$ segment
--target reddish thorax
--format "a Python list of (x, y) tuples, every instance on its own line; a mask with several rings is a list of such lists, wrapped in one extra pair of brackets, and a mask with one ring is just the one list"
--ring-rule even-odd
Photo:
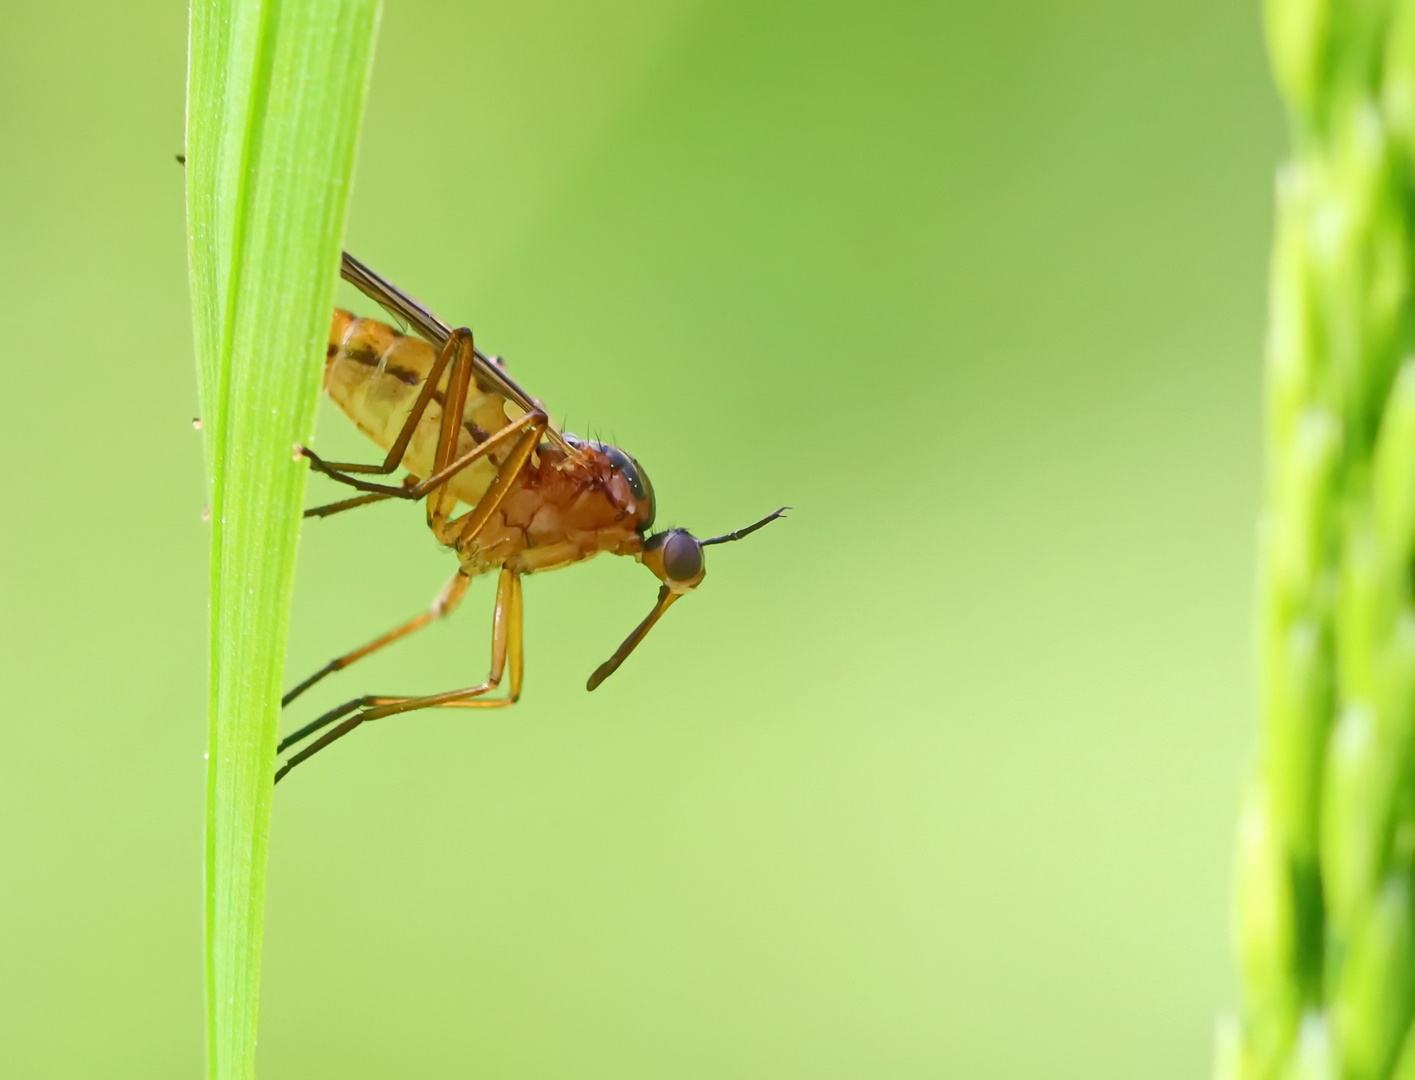
[(641, 524), (652, 519), (652, 507), (647, 500), (636, 500), (630, 485), (604, 452), (585, 445), (573, 457), (544, 442), (480, 534), (465, 547), (457, 545), (465, 570), (473, 574), (504, 565), (516, 572), (533, 572), (567, 565), (603, 552), (637, 556), (642, 550)]

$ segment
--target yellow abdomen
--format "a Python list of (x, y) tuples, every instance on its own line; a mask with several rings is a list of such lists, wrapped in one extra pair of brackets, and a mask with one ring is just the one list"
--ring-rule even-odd
[[(332, 401), (382, 449), (390, 450), (406, 422), (437, 358), (435, 347), (420, 338), (404, 334), (377, 320), (357, 317), (341, 309), (335, 309), (327, 353), (324, 386)], [(474, 379), (469, 388), (456, 454), (462, 455), (506, 425), (520, 410), (513, 405), (508, 417), (506, 400), (498, 394), (479, 390)], [(426, 477), (432, 469), (448, 377), (445, 370), (403, 456), (402, 464), (413, 476)], [(508, 448), (492, 452), (460, 472), (448, 485), (460, 502), (474, 506), (489, 486)]]

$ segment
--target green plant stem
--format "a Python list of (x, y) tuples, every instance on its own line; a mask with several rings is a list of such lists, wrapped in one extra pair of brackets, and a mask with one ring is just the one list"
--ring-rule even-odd
[(1236, 910), (1243, 1007), (1220, 1041), (1218, 1074), (1225, 1077), (1343, 1077), (1367, 1080), (1410, 1074), (1415, 1058), (1405, 1049), (1415, 1009), (1415, 606), (1415, 364), (1412, 347), (1412, 208), (1415, 204), (1415, 0), (1272, 0), (1266, 9), (1272, 65), (1290, 114), (1296, 150), (1279, 175), (1266, 365), (1267, 485), (1261, 544), (1260, 617), (1263, 752), (1239, 822)]
[(192, 6), (187, 137), (189, 245), (193, 311), (212, 515), (206, 896), (208, 1073), (213, 1080), (247, 1080), (254, 1072), (266, 861), (279, 700), (305, 471), (294, 459), (293, 444), (308, 440), (319, 388), (358, 128), (363, 108), (378, 13), (378, 0), (197, 0)]

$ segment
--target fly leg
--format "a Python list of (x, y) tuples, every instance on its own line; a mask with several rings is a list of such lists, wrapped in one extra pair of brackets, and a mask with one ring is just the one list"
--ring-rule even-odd
[(508, 434), (519, 424), (524, 424), (525, 429), (498, 468), (496, 477), (475, 506), (459, 518), (448, 520), (455, 501), (445, 488), (427, 502), (428, 525), (441, 544), (457, 546), (469, 540), (479, 532), (504, 499), (536, 449), (547, 422), (543, 413), (527, 414), (497, 434)]
[(467, 328), (459, 328), (450, 334), (440, 350), (398, 435), (382, 463), (326, 463), (303, 447), (302, 452), (328, 476), (334, 472), (388, 475), (397, 469), (450, 361), (452, 365), (439, 440), (439, 451), (446, 435), (446, 418), (450, 415), (460, 425), (465, 402), (467, 386), (472, 374), (471, 358), (475, 350), (471, 331)]
[(322, 518), (364, 505), (385, 501), (393, 496), (381, 493), (371, 493), (306, 509), (302, 516), (306, 518), (315, 517)]
[[(450, 708), (503, 707), (513, 704), (520, 696), (523, 671), (522, 640), (522, 600), (520, 578), (517, 573), (503, 567), (499, 578), (493, 622), (491, 666), (487, 679), (476, 686), (421, 697), (390, 697), (370, 695), (352, 700), (328, 712), (283, 740), (278, 747), (281, 751), (339, 720), (335, 727), (289, 758), (277, 771), (274, 779), (276, 783), (293, 768), (365, 722), (425, 708)], [(509, 695), (501, 698), (484, 697), (499, 686), (509, 664)]]
[[(281, 702), (282, 709), (329, 674), (338, 671), (435, 621), (451, 614), (458, 607), (466, 592), (471, 579), (460, 570), (443, 588), (428, 610), (361, 647), (334, 659), (284, 695)], [(284, 742), (296, 741), (308, 732), (298, 732)]]
[[(445, 463), (435, 462), (433, 472), (423, 480), (397, 487), (365, 481), (340, 472), (307, 449), (302, 449), (302, 453), (309, 459), (313, 468), (360, 491), (386, 498), (395, 497), (418, 501), (430, 492), (442, 488), (438, 498), (451, 499), (451, 493), (444, 488), (447, 481), (475, 461), (500, 448), (514, 437), (523, 432), (534, 437), (530, 445), (532, 450), (547, 425), (547, 418), (543, 412), (538, 411), (525, 414), (511, 422), (461, 456)], [(315, 507), (313, 511), (322, 511), (325, 507)], [(455, 442), (448, 450), (455, 451)], [(439, 446), (439, 459), (443, 449)], [(355, 500), (345, 500), (352, 505)]]
[[(382, 493), (370, 493), (351, 498), (306, 509), (303, 513), (303, 517), (325, 517), (364, 505), (385, 501), (393, 496)], [(407, 487), (411, 487), (420, 481), (414, 476), (410, 475), (404, 478), (403, 485)]]

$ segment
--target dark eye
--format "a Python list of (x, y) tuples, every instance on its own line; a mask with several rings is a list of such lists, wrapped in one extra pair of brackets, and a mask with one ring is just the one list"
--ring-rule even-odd
[(670, 534), (664, 545), (663, 553), (665, 570), (669, 577), (676, 581), (688, 581), (694, 578), (701, 572), (703, 565), (703, 556), (700, 544), (691, 536), (683, 532), (675, 532)]

